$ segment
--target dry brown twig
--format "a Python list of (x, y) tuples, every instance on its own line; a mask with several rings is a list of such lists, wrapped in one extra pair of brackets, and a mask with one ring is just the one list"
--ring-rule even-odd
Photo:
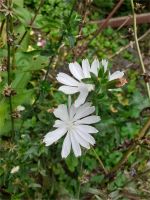
[[(135, 41), (130, 41), (130, 43), (125, 46), (120, 48), (116, 53), (108, 57), (108, 59), (111, 59), (118, 55), (131, 46), (132, 48), (134, 44), (135, 46)], [(138, 41), (140, 41), (144, 39), (144, 38), (150, 34), (150, 29), (146, 31), (142, 36), (138, 38)]]
[(75, 52), (76, 50), (76, 55), (75, 59), (76, 59), (82, 55), (83, 55), (83, 54), (86, 50), (87, 48), (96, 37), (101, 33), (108, 23), (111, 18), (117, 11), (120, 7), (124, 1), (125, 0), (122, 0), (118, 1), (118, 2), (112, 10), (104, 21), (100, 26), (92, 35), (93, 35), (89, 41), (83, 45), (82, 46), (80, 45), (76, 47)]

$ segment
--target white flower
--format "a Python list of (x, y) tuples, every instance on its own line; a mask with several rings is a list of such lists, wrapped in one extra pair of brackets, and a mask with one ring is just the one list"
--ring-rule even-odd
[(118, 71), (117, 71), (112, 74), (109, 73), (109, 81), (112, 81), (113, 80), (122, 78), (124, 76), (124, 72)]
[(108, 61), (106, 59), (102, 59), (101, 63), (104, 68), (104, 72), (108, 71), (107, 70), (108, 65)]
[(95, 139), (90, 135), (93, 133), (97, 133), (98, 131), (97, 129), (89, 125), (91, 124), (98, 123), (96, 122), (100, 121), (100, 117), (95, 115), (90, 115), (95, 111), (95, 107), (90, 105), (92, 104), (90, 103), (86, 103), (80, 106), (81, 107), (76, 108), (73, 104), (67, 107), (67, 106), (63, 104), (59, 105), (57, 109), (54, 110), (54, 115), (60, 120), (56, 120), (54, 126), (52, 127), (58, 128), (55, 130), (47, 133), (42, 141), (48, 146), (52, 144), (57, 141), (66, 134), (66, 136), (63, 143), (61, 154), (63, 158), (66, 158), (69, 154), (72, 148), (74, 153), (76, 157), (81, 156), (81, 146), (87, 148), (85, 149), (90, 149), (90, 145), (94, 145), (95, 143)]
[(16, 110), (20, 112), (21, 111), (25, 110), (25, 107), (20, 105), (16, 107), (18, 108)]
[(12, 168), (10, 173), (13, 174), (19, 171), (20, 167), (18, 166), (16, 166)]
[[(112, 81), (113, 80), (122, 78), (124, 76), (124, 72), (118, 71), (115, 72), (112, 74), (111, 75), (109, 71), (109, 78), (108, 76), (109, 81)], [(104, 72), (106, 72), (108, 67), (108, 61), (106, 59), (102, 59), (101, 63), (104, 68)]]
[(100, 63), (99, 63), (98, 59), (95, 59), (92, 64), (90, 68), (90, 65), (88, 59), (84, 59), (83, 61), (82, 59), (82, 68), (77, 62), (71, 63), (69, 65), (69, 69), (74, 78), (64, 73), (59, 73), (56, 78), (60, 83), (64, 84), (64, 86), (62, 86), (58, 89), (61, 91), (65, 93), (66, 94), (74, 94), (79, 92), (80, 93), (76, 101), (75, 102), (75, 107), (77, 107), (83, 104), (85, 101), (90, 91), (94, 90), (94, 85), (92, 84), (87, 84), (82, 81), (82, 79), (89, 78), (91, 77), (90, 72), (94, 73), (97, 77), (98, 75), (98, 71)]

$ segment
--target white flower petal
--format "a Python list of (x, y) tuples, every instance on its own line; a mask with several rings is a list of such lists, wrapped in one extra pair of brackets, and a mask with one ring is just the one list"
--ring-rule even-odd
[(19, 171), (20, 167), (21, 166), (16, 166), (12, 168), (10, 173), (13, 174)]
[(60, 86), (58, 90), (61, 91), (66, 94), (73, 94), (79, 92), (78, 88), (77, 87), (65, 86), (61, 86), (61, 88)]
[(121, 78), (124, 76), (124, 72), (118, 71), (114, 72), (113, 74), (109, 75), (109, 81)]
[[(92, 103), (91, 102), (87, 102), (78, 107), (75, 107), (73, 103), (71, 107), (72, 107), (72, 110), (69, 111), (73, 114), (71, 115), (74, 116), (75, 116), (76, 113), (84, 111), (84, 110), (89, 108), (90, 106), (91, 108)], [(73, 112), (74, 113), (72, 113), (72, 112)]]
[(71, 143), (72, 145), (73, 151), (76, 157), (81, 156), (81, 149), (79, 143), (77, 142), (73, 132), (70, 132)]
[(90, 65), (88, 59), (83, 59), (82, 62), (82, 66), (84, 77), (85, 78), (90, 78)]
[(66, 158), (69, 154), (71, 149), (71, 142), (70, 135), (68, 132), (64, 140), (61, 153), (62, 158)]
[(76, 130), (81, 137), (86, 141), (92, 145), (96, 144), (95, 143), (95, 139), (89, 134), (84, 130), (82, 130), (79, 126)]
[(73, 103), (70, 108), (69, 117), (70, 115), (70, 120), (72, 120), (77, 110), (77, 107), (76, 109)]
[(52, 144), (61, 138), (67, 131), (68, 130), (64, 127), (60, 127), (62, 128), (59, 128), (46, 134), (43, 140), (43, 141), (46, 145), (47, 146), (51, 145)]
[(87, 102), (83, 104), (79, 107), (77, 109), (76, 107), (76, 112), (77, 114), (80, 110), (80, 113), (82, 109), (82, 111), (89, 108), (90, 106), (91, 108), (92, 103), (91, 102)]
[(64, 122), (60, 120), (56, 120), (53, 126), (53, 127), (57, 128), (63, 125), (64, 127)]
[(20, 105), (18, 106), (17, 107), (17, 111), (21, 111), (25, 110), (25, 107)]
[(83, 147), (87, 149), (90, 149), (90, 147), (89, 143), (85, 140), (84, 139), (84, 138), (80, 136), (81, 135), (77, 133), (79, 132), (73, 131), (73, 133), (77, 142)]
[(91, 116), (89, 116), (85, 118), (81, 119), (79, 119), (79, 120), (74, 123), (76, 124), (91, 124), (96, 123), (100, 121), (100, 117), (95, 115)]
[(72, 74), (76, 79), (80, 80), (84, 78), (83, 72), (81, 66), (76, 62), (72, 63), (69, 64), (69, 69)]
[(101, 62), (104, 68), (104, 72), (108, 71), (107, 70), (108, 65), (108, 61), (106, 59), (102, 59), (102, 61)]
[(75, 127), (80, 128), (81, 132), (93, 133), (97, 133), (98, 131), (96, 128), (88, 125), (81, 125), (81, 124)]
[(95, 107), (93, 106), (91, 107), (87, 107), (83, 110), (84, 109), (79, 109), (75, 116), (74, 115), (74, 119), (76, 119), (76, 120), (87, 116), (94, 112), (95, 111)]
[(69, 119), (67, 106), (63, 104), (61, 104), (58, 106), (59, 107), (55, 109), (53, 113), (54, 113), (55, 117), (56, 117), (64, 121), (70, 120)]
[(59, 82), (66, 85), (71, 86), (78, 86), (79, 82), (78, 84), (78, 81), (68, 75), (64, 73), (59, 73), (56, 78), (58, 81)]
[(92, 61), (91, 70), (89, 70), (97, 76), (98, 76), (98, 71), (100, 64), (98, 59), (94, 59), (93, 63)]
[(89, 92), (87, 91), (89, 90), (84, 90), (80, 91), (80, 93), (74, 104), (76, 108), (77, 107), (78, 107), (84, 103), (87, 97)]

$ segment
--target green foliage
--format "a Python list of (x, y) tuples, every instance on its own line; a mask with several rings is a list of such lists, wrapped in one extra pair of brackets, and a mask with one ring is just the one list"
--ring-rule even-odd
[[(133, 153), (125, 164), (114, 174), (110, 174), (110, 177), (105, 176), (92, 149), (88, 151), (83, 150), (83, 156), (80, 158), (75, 158), (72, 152), (65, 161), (62, 159), (60, 153), (62, 146), (61, 142), (50, 147), (45, 147), (42, 141), (45, 134), (53, 129), (54, 119), (52, 112), (55, 107), (62, 103), (66, 103), (67, 99), (65, 95), (58, 91), (58, 85), (56, 81), (56, 74), (60, 71), (68, 71), (68, 62), (72, 62), (75, 57), (75, 53), (85, 44), (89, 41), (93, 33), (98, 27), (97, 25), (83, 22), (84, 18), (84, 7), (87, 9), (87, 22), (105, 17), (116, 3), (114, 0), (105, 1), (99, 0), (92, 1), (92, 7), (83, 6), (82, 2), (71, 0), (55, 0), (43, 1), (44, 3), (37, 12), (40, 0), (13, 0), (11, 7), (12, 13), (10, 30), (9, 34), (10, 38), (10, 75), (8, 68), (1, 69), (7, 66), (8, 52), (8, 46), (6, 26), (6, 17), (3, 12), (0, 15), (0, 101), (0, 192), (1, 190), (0, 199), (9, 199), (13, 200), (32, 199), (44, 200), (53, 199), (100, 199), (104, 200), (110, 198), (114, 200), (128, 200), (127, 190), (131, 191), (135, 197), (148, 199), (142, 189), (142, 185), (145, 190), (149, 191), (149, 182), (148, 178), (149, 172), (149, 153), (147, 141), (141, 140)], [(91, 78), (83, 80), (86, 83), (92, 83), (96, 84), (95, 91), (90, 94), (88, 98), (96, 108), (96, 114), (101, 116), (101, 122), (95, 125), (99, 132), (95, 134), (96, 144), (94, 148), (97, 156), (102, 160), (106, 169), (111, 170), (120, 160), (124, 155), (130, 144), (146, 121), (148, 117), (141, 114), (144, 108), (149, 107), (149, 101), (145, 92), (145, 83), (140, 79), (138, 71), (125, 69), (128, 82), (123, 88), (119, 88), (113, 89), (117, 82), (113, 81), (108, 83), (108, 75), (101, 66), (98, 77), (91, 73)], [(111, 28), (107, 28), (91, 42), (85, 54), (92, 60), (96, 55), (99, 59), (105, 58), (115, 53), (129, 42), (128, 38), (123, 37), (126, 32), (125, 30), (115, 30)], [(122, 55), (121, 59), (137, 63), (137, 58), (126, 50)], [(121, 11), (117, 13), (119, 16), (130, 12), (130, 6), (129, 1), (126, 1)], [(11, 98), (4, 93), (9, 83), (14, 93)], [(24, 106), (24, 111), (18, 111), (18, 106)], [(84, 38), (78, 36), (80, 27), (82, 27), (81, 35)], [(42, 41), (46, 42), (40, 46), (37, 42)], [(125, 70), (123, 68), (119, 63), (119, 70)], [(14, 126), (12, 129), (12, 115)], [(113, 66), (115, 71), (118, 66)], [(111, 62), (108, 67), (111, 69)], [(8, 76), (10, 76), (10, 81), (8, 81)], [(80, 48), (76, 49), (78, 45)]]

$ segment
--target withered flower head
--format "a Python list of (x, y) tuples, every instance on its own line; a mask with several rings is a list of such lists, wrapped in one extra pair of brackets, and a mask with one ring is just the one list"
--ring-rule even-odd
[(14, 119), (22, 118), (21, 117), (21, 115), (19, 111), (16, 110), (11, 113), (13, 114), (11, 114)]
[(16, 95), (16, 91), (10, 86), (12, 85), (7, 86), (9, 85), (5, 86), (5, 87), (2, 94), (6, 97), (15, 96)]
[(127, 78), (122, 77), (122, 78), (117, 79), (116, 87), (121, 87), (125, 85), (127, 83), (128, 83), (126, 79)]

